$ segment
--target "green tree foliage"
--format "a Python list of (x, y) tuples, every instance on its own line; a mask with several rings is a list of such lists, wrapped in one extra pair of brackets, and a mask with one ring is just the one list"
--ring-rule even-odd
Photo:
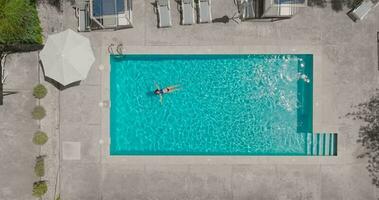
[(27, 0), (0, 0), (0, 45), (30, 44), (42, 44), (42, 30), (40, 26), (40, 23), (36, 9), (35, 4)]
[(37, 145), (43, 145), (47, 142), (48, 138), (47, 134), (46, 133), (41, 131), (37, 131), (34, 135), (33, 139), (33, 143)]
[(45, 174), (44, 157), (45, 156), (38, 156), (36, 159), (35, 167), (34, 168), (35, 174), (39, 177), (43, 177)]
[(40, 120), (44, 118), (46, 114), (46, 112), (44, 108), (44, 107), (41, 106), (37, 106), (33, 109), (32, 114), (33, 119)]
[(372, 179), (373, 184), (379, 187), (379, 90), (376, 90), (376, 93), (366, 102), (359, 104), (355, 107), (356, 111), (348, 114), (351, 117), (355, 120), (358, 120), (364, 123), (359, 130), (359, 137), (358, 142), (362, 144), (366, 151), (357, 158), (368, 158), (368, 164), (367, 168)]
[(45, 97), (47, 93), (47, 90), (45, 86), (41, 84), (36, 85), (33, 89), (33, 96), (38, 99), (41, 99)]
[(47, 191), (48, 189), (46, 181), (37, 181), (39, 182), (34, 182), (33, 186), (33, 190), (32, 195), (39, 198), (43, 196)]

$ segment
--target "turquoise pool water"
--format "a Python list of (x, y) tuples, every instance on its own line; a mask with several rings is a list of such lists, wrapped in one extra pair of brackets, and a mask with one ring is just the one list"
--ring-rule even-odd
[[(312, 132), (312, 86), (313, 56), (307, 54), (297, 55), (273, 55), (135, 55), (111, 56), (111, 94), (110, 128), (111, 140), (110, 151), (111, 155), (306, 155), (306, 134)], [(172, 85), (181, 85), (181, 89), (172, 93), (164, 95), (162, 106), (158, 97), (152, 93), (156, 88), (155, 82), (162, 88)]]

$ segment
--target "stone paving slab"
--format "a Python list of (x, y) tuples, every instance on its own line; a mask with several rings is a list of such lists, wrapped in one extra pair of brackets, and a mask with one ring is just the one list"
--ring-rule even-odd
[(287, 200), (296, 199), (320, 199), (321, 184), (320, 167), (319, 165), (277, 165), (278, 185), (278, 190), (276, 191), (278, 199), (289, 199)]
[[(80, 161), (87, 163), (98, 163), (100, 160), (99, 139), (100, 141), (100, 126), (92, 125), (84, 125), (79, 124), (73, 125), (68, 125), (62, 124), (61, 127), (60, 138), (63, 143), (66, 141), (79, 142), (81, 147), (80, 150)], [(63, 156), (64, 158), (64, 153)]]
[(62, 160), (81, 160), (81, 144), (80, 142), (62, 141)]
[[(231, 166), (226, 166), (205, 165), (203, 166), (173, 165), (157, 165), (154, 167), (146, 167), (143, 165), (122, 165), (104, 164), (103, 195), (104, 199), (191, 199), (232, 199), (231, 186)], [(181, 176), (185, 173), (185, 177)]]
[(232, 173), (232, 181), (233, 195), (233, 199), (246, 200), (250, 200), (251, 198), (262, 199), (276, 199), (277, 195), (276, 192), (278, 188), (276, 173), (276, 167), (273, 165), (239, 165), (233, 166)]
[(33, 168), (38, 149), (37, 147), (33, 145), (32, 140), (33, 130), (13, 130), (0, 128), (0, 159), (2, 164), (0, 166), (0, 199), (5, 200), (24, 200), (31, 199), (32, 184), (37, 178), (34, 174)]
[(81, 200), (99, 199), (101, 195), (101, 187), (100, 189), (101, 181), (101, 170), (100, 166), (91, 163), (83, 164), (77, 161), (65, 161), (61, 166), (61, 199), (74, 200), (80, 199)]
[(189, 198), (192, 199), (197, 199), (201, 200), (214, 199), (227, 200), (233, 198), (232, 181), (232, 166), (228, 165), (190, 165), (189, 168), (188, 188)]
[(4, 97), (4, 106), (0, 106), (0, 126), (2, 129), (13, 130), (31, 130), (32, 133), (38, 126), (37, 121), (32, 119), (31, 113), (36, 105), (37, 101), (33, 98), (32, 91), (16, 90), (18, 93)]
[(146, 199), (146, 182), (145, 169), (144, 165), (132, 165), (134, 164), (126, 165), (114, 165), (104, 164), (103, 167), (102, 193), (104, 199), (136, 199), (134, 200), (141, 199)]
[(97, 86), (83, 85), (79, 87), (74, 87), (63, 90), (60, 94), (60, 107), (61, 105), (60, 114), (61, 124), (89, 124), (93, 125), (100, 124), (100, 117), (99, 119), (101, 109), (98, 104), (101, 100), (101, 92)]
[(31, 53), (23, 53), (11, 54), (7, 56), (5, 68), (7, 77), (6, 81), (4, 85), (4, 89), (8, 89), (10, 90), (14, 89), (21, 90), (31, 90), (38, 81), (38, 73), (37, 69), (38, 65), (38, 52), (33, 52)]
[(321, 191), (322, 199), (339, 200), (339, 199), (348, 200), (357, 200), (355, 199), (364, 200), (371, 200), (375, 199), (374, 187), (371, 183), (367, 173), (368, 172), (364, 170), (366, 165), (362, 164), (356, 164), (358, 165), (344, 166), (322, 166), (321, 171)]
[(146, 165), (145, 168), (145, 172), (147, 177), (146, 182), (146, 189), (147, 199), (164, 199), (168, 200), (181, 199), (189, 199), (189, 195), (187, 191), (188, 186), (189, 166), (185, 165), (178, 165), (174, 166), (166, 165)]

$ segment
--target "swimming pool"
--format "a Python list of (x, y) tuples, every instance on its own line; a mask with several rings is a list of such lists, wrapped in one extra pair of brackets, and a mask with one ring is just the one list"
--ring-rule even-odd
[[(313, 56), (309, 54), (284, 55), (272, 54), (263, 55), (135, 55), (111, 56), (111, 87), (110, 134), (111, 138), (110, 155), (306, 155), (307, 141), (306, 134), (312, 133), (312, 102)], [(180, 90), (164, 95), (162, 106), (159, 97), (152, 92), (156, 89), (156, 84), (162, 88), (172, 85), (180, 85)]]

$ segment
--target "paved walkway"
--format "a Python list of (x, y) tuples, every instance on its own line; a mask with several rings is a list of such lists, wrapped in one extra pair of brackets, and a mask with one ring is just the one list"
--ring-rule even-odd
[(30, 113), (36, 104), (36, 101), (32, 95), (32, 89), (34, 85), (38, 83), (38, 75), (37, 70), (38, 62), (37, 53), (27, 53), (23, 54), (13, 54), (8, 56), (6, 64), (7, 81), (5, 83), (4, 90), (14, 91), (18, 93), (4, 97), (4, 105), (0, 107), (0, 187), (0, 199), (5, 200), (24, 200), (31, 199), (32, 184), (36, 179), (33, 169), (34, 165), (35, 157), (38, 153), (39, 149), (32, 143), (32, 138), (35, 131), (38, 130), (38, 124), (36, 120), (33, 121)]

